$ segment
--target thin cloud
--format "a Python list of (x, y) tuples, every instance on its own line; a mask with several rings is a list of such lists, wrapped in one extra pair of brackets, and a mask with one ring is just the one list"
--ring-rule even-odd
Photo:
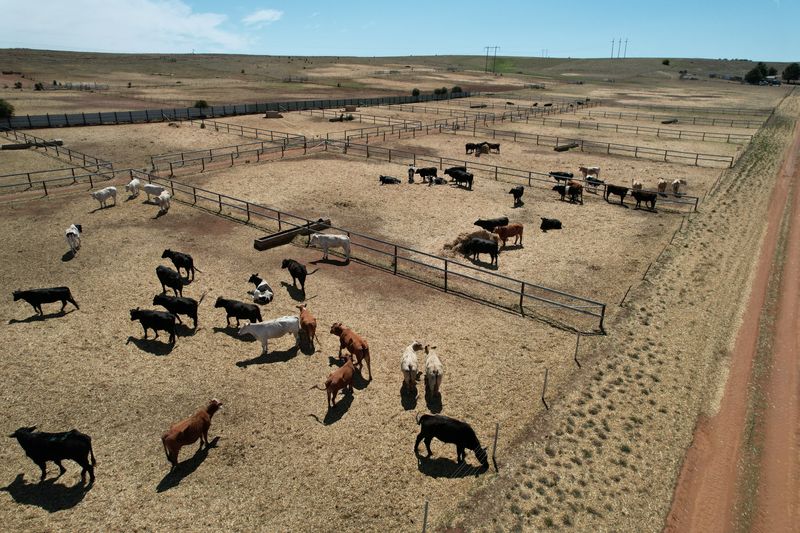
[(242, 19), (242, 22), (246, 25), (251, 26), (269, 24), (277, 21), (281, 19), (283, 15), (282, 11), (271, 9), (262, 9), (250, 14)]

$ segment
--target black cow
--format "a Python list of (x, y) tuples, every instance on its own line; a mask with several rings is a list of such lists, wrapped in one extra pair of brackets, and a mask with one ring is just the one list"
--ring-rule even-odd
[(230, 318), (233, 317), (237, 319), (237, 327), (240, 327), (240, 319), (246, 319), (253, 323), (262, 321), (260, 310), (258, 306), (254, 304), (250, 304), (239, 301), (218, 297), (215, 304), (215, 308), (225, 308), (226, 312), (226, 325), (230, 328)]
[(609, 196), (612, 194), (620, 196), (620, 204), (624, 206), (624, 199), (627, 194), (629, 190), (628, 187), (612, 185), (607, 183), (604, 195), (604, 199), (608, 202), (609, 200)]
[(56, 287), (52, 288), (45, 288), (13, 291), (13, 300), (16, 301), (21, 299), (27, 302), (33, 307), (36, 314), (43, 315), (41, 304), (61, 301), (62, 305), (60, 312), (64, 311), (67, 302), (71, 303), (78, 309), (80, 308), (75, 300), (74, 300), (68, 287)]
[(457, 166), (455, 167), (451, 167), (445, 170), (444, 174), (449, 176), (451, 177), (451, 181), (454, 181), (453, 173), (459, 173), (457, 172), (466, 173), (467, 171), (467, 167), (465, 166)]
[(422, 177), (424, 183), (429, 179), (431, 179), (437, 176), (437, 167), (426, 167), (424, 168), (417, 168), (414, 172)]
[(458, 186), (466, 186), (470, 190), (472, 190), (474, 179), (474, 174), (467, 172), (453, 171), (450, 175), (455, 182)]
[(605, 182), (592, 175), (588, 175), (585, 179), (586, 183), (590, 185), (593, 189), (595, 189), (599, 186), (604, 184)]
[(499, 249), (498, 243), (492, 240), (490, 240), (473, 237), (463, 245), (463, 253), (468, 257), (472, 256), (472, 258), (478, 262), (480, 253), (488, 253), (491, 257), (491, 264), (497, 266), (498, 261)]
[(389, 176), (380, 175), (379, 178), (379, 182), (381, 185), (392, 184), (400, 184), (401, 180), (397, 178)]
[(459, 465), (465, 461), (465, 449), (471, 449), (484, 468), (488, 468), (487, 449), (482, 447), (474, 431), (468, 423), (442, 415), (425, 415), (420, 416), (417, 421), (420, 426), (420, 430), (415, 443), (415, 454), (419, 455), (418, 446), (424, 440), (429, 458), (432, 454), (430, 443), (434, 437), (443, 442), (456, 445), (457, 451), (457, 458)]
[(194, 263), (191, 255), (166, 249), (162, 254), (162, 258), (169, 258), (176, 268), (179, 273), (182, 267), (186, 272), (186, 277), (188, 280), (191, 272), (191, 280), (194, 281), (195, 271), (202, 272), (194, 267)]
[[(165, 294), (155, 295), (152, 304), (159, 306), (164, 307), (168, 312), (174, 314), (180, 324), (182, 322), (179, 315), (185, 315), (193, 320), (193, 328), (196, 329), (198, 320), (198, 310), (199, 302), (191, 298), (185, 297), (170, 296)], [(200, 303), (203, 298), (201, 297)]]
[(175, 344), (175, 323), (177, 316), (169, 312), (153, 310), (142, 310), (138, 308), (130, 310), (130, 321), (140, 321), (144, 331), (144, 339), (147, 339), (147, 330), (152, 329), (155, 335), (154, 339), (157, 339), (159, 330), (169, 333), (169, 344)]
[(487, 231), (492, 232), (496, 227), (508, 225), (509, 222), (508, 217), (496, 217), (498, 218), (486, 219), (480, 219), (475, 222), (474, 221), (474, 225), (481, 227)]
[(574, 174), (570, 172), (558, 171), (553, 171), (548, 174), (555, 179), (560, 182), (562, 181), (566, 181), (573, 178)]
[(562, 201), (565, 199), (565, 196), (569, 196), (569, 201), (572, 203), (580, 202), (578, 203), (583, 204), (582, 195), (583, 190), (582, 186), (578, 185), (556, 185), (552, 187), (552, 190), (558, 192)]
[(94, 467), (96, 463), (92, 448), (91, 437), (74, 429), (68, 432), (48, 433), (35, 431), (36, 426), (19, 428), (8, 437), (16, 439), (27, 455), (41, 470), (40, 482), (46, 478), (46, 463), (51, 460), (60, 468), (59, 477), (64, 474), (66, 470), (60, 462), (68, 459), (76, 462), (82, 467), (81, 478), (85, 483), (85, 474), (89, 473), (89, 486), (95, 482)]
[(489, 150), (499, 154), (500, 152), (500, 143), (487, 143), (489, 142), (485, 143)]
[(465, 153), (468, 154), (472, 153), (476, 150), (478, 145), (475, 143), (466, 143), (465, 146)]
[(284, 259), (281, 266), (282, 270), (287, 268), (292, 277), (294, 287), (296, 288), (296, 281), (300, 281), (301, 291), (305, 294), (304, 286), (307, 273), (306, 266), (293, 259)]
[(518, 207), (523, 205), (522, 198), (524, 191), (524, 186), (519, 185), (512, 188), (508, 193), (513, 195), (514, 203), (514, 207)]
[(657, 193), (638, 190), (632, 190), (631, 194), (634, 198), (636, 200), (636, 204), (635, 208), (639, 210), (641, 202), (644, 202), (646, 206), (649, 204), (649, 209), (654, 212), (657, 198)]
[(415, 169), (413, 165), (408, 167), (408, 183), (410, 184), (414, 183), (414, 179)]
[(549, 230), (562, 229), (562, 225), (560, 220), (541, 217), (542, 222), (541, 223), (540, 228), (543, 232), (547, 232)]
[(188, 284), (188, 280), (180, 276), (179, 272), (163, 265), (159, 265), (156, 269), (157, 276), (162, 286), (162, 293), (166, 293), (166, 287), (170, 287), (174, 292), (176, 296), (182, 296), (182, 290), (185, 285)]

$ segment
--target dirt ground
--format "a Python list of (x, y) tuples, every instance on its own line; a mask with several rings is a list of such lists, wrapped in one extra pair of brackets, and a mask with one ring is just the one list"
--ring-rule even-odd
[[(0, 150), (0, 183), (10, 181), (3, 176), (25, 172), (49, 171), (60, 169), (69, 169), (71, 166), (66, 162), (51, 156), (40, 149), (29, 149), (25, 150)], [(55, 173), (47, 175), (49, 177), (55, 177)], [(9, 178), (15, 181), (18, 178)]]
[[(46, 484), (38, 487), (38, 470), (13, 442), (0, 448), (0, 476), (7, 484), (0, 494), (0, 515), (9, 529), (61, 530), (183, 528), (188, 520), (207, 529), (250, 530), (266, 523), (276, 529), (342, 530), (356, 522), (364, 529), (418, 530), (425, 498), (431, 502), (431, 518), (442, 518), (470, 488), (495, 475), (470, 469), (455, 480), (454, 447), (434, 442), (434, 459), (418, 463), (412, 451), (417, 428), (413, 414), (427, 411), (422, 395), (416, 404), (401, 405), (399, 360), (402, 350), (413, 338), (436, 344), (445, 367), (442, 413), (469, 420), (484, 445), (491, 445), (495, 422), (500, 424), (498, 459), (517, 433), (543, 407), (531, 387), (548, 367), (552, 391), (567, 385), (574, 368), (570, 355), (575, 335), (445, 294), (357, 264), (313, 263), (321, 252), (292, 247), (255, 252), (251, 241), (262, 233), (175, 202), (167, 215), (154, 220), (156, 208), (136, 200), (100, 211), (82, 192), (28, 202), (6, 204), (1, 216), (7, 230), (7, 251), (15, 258), (0, 273), (0, 282), (8, 289), (68, 285), (81, 308), (59, 315), (57, 304), (45, 306), (45, 319), (35, 319), (28, 304), (4, 299), (0, 304), (3, 345), (17, 347), (2, 363), (5, 435), (21, 426), (36, 425), (47, 432), (77, 428), (91, 435), (98, 462), (96, 485), (88, 492), (78, 487), (79, 469), (68, 461), (66, 475), (54, 482), (56, 470), (51, 463)], [(276, 299), (261, 310), (265, 319), (294, 313), (299, 295), (286, 287), (287, 274), (278, 267), (285, 256), (309, 263), (306, 302), (319, 320), (319, 351), (311, 354), (295, 350), (291, 336), (272, 341), (270, 355), (261, 357), (258, 343), (239, 340), (213, 303), (218, 296), (247, 299), (248, 275), (258, 271), (276, 288)], [(184, 294), (197, 299), (204, 295), (197, 332), (183, 326), (173, 350), (160, 341), (141, 341), (141, 327), (128, 319), (129, 308), (148, 308), (159, 287), (153, 271), (166, 247), (191, 253), (202, 272)], [(355, 393), (326, 414), (324, 392), (308, 389), (326, 378), (337, 343), (327, 330), (335, 320), (350, 325), (369, 340), (374, 380), (357, 379)], [(159, 438), (170, 423), (188, 415), (213, 396), (225, 404), (210, 427), (216, 447), (195, 455), (195, 445), (183, 449), (180, 473), (170, 476)], [(74, 259), (66, 260), (62, 228), (76, 220), (84, 225), (83, 247)]]

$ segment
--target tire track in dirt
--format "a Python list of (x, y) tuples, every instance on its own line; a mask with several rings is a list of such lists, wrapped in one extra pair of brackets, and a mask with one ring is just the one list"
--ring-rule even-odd
[(796, 467), (798, 407), (794, 393), (797, 388), (796, 335), (800, 287), (798, 279), (800, 246), (797, 242), (800, 229), (800, 206), (796, 195), (789, 192), (797, 187), (796, 155), (800, 149), (800, 125), (794, 131), (794, 139), (772, 193), (766, 234), (761, 247), (758, 266), (732, 356), (728, 380), (718, 412), (712, 418), (703, 417), (698, 421), (693, 442), (686, 454), (664, 530), (669, 533), (692, 531), (707, 533), (734, 531), (736, 527), (734, 511), (738, 498), (739, 462), (743, 449), (744, 432), (747, 420), (749, 386), (759, 338), (760, 317), (765, 304), (785, 206), (789, 198), (795, 198), (790, 233), (795, 242), (790, 244), (784, 274), (785, 289), (794, 290), (794, 295), (781, 298), (779, 335), (772, 374), (767, 382), (770, 405), (766, 412), (764, 445), (761, 464), (763, 475), (759, 489), (758, 510), (754, 531), (792, 531), (791, 518), (796, 515), (798, 497)]

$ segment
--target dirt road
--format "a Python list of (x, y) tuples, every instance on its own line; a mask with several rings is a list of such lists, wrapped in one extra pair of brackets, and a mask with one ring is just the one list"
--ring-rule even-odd
[[(726, 532), (741, 529), (736, 507), (740, 492), (740, 469), (751, 389), (751, 380), (761, 334), (771, 336), (774, 349), (768, 377), (762, 381), (764, 389), (758, 391), (766, 400), (766, 405), (754, 416), (761, 439), (757, 498), (752, 531), (778, 532), (795, 530), (800, 506), (800, 483), (798, 433), (800, 426), (800, 399), (797, 395), (800, 367), (797, 357), (800, 298), (800, 171), (796, 161), (800, 148), (800, 126), (798, 126), (772, 194), (766, 234), (760, 252), (759, 261), (749, 300), (731, 359), (730, 373), (719, 411), (712, 417), (699, 420), (692, 445), (686, 454), (665, 528), (665, 532)], [(760, 330), (760, 319), (768, 300), (768, 290), (773, 268), (781, 269), (779, 298), (773, 309), (775, 313), (774, 326), (766, 331)], [(773, 265), (781, 236), (781, 227), (784, 214), (789, 217), (784, 262)]]

